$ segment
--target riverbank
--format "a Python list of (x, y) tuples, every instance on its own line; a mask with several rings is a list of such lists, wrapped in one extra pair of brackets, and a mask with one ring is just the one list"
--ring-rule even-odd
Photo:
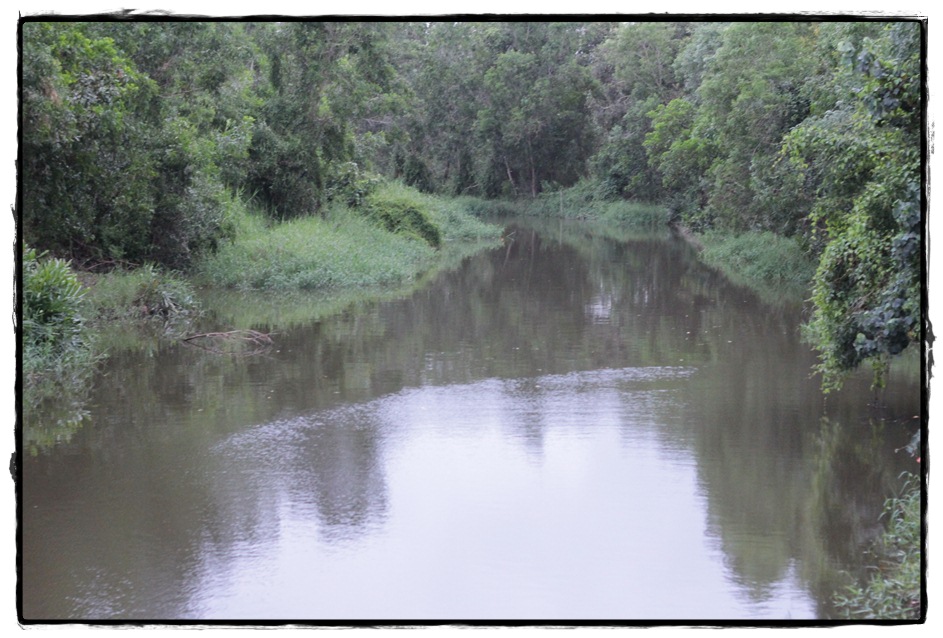
[(700, 254), (703, 261), (722, 272), (731, 281), (752, 288), (765, 302), (774, 304), (786, 301), (800, 302), (808, 299), (817, 265), (802, 249), (794, 238), (780, 236), (770, 232), (748, 232), (737, 235), (727, 235), (716, 231), (694, 235), (694, 239), (702, 248)]
[(325, 215), (305, 217), (274, 224), (261, 215), (242, 208), (235, 216), (236, 238), (202, 261), (194, 271), (194, 280), (201, 285), (243, 290), (341, 290), (347, 288), (397, 285), (414, 279), (435, 266), (447, 246), (463, 242), (498, 241), (501, 229), (478, 220), (456, 201), (424, 194), (391, 181), (382, 185), (358, 208), (339, 203), (329, 208)]
[(795, 238), (785, 237), (769, 232), (749, 231), (734, 235), (714, 231), (696, 232), (685, 226), (673, 222), (671, 212), (664, 205), (622, 200), (599, 199), (590, 186), (578, 184), (572, 188), (543, 193), (534, 199), (490, 202), (485, 212), (494, 215), (513, 215), (594, 221), (615, 225), (620, 228), (643, 229), (669, 228), (698, 251), (702, 260), (710, 266), (720, 271), (730, 280), (753, 290), (767, 303), (801, 302), (808, 299), (817, 264), (802, 248)]
[[(169, 272), (148, 264), (111, 266), (106, 272), (75, 271), (65, 262), (27, 250), (24, 268), (25, 306), (23, 372), (24, 422), (30, 430), (27, 440), (50, 440), (76, 428), (83, 417), (82, 404), (97, 364), (115, 350), (158, 349), (158, 343), (186, 336), (205, 315), (205, 301), (250, 292), (281, 297), (307, 295), (315, 301), (305, 307), (319, 315), (342, 310), (345, 305), (402, 294), (468, 254), (499, 242), (501, 227), (479, 221), (470, 209), (477, 204), (472, 198), (448, 199), (424, 194), (395, 182), (381, 183), (359, 207), (336, 202), (321, 216), (274, 222), (242, 201), (235, 202), (229, 217), (235, 231), (232, 240), (195, 264), (189, 273)], [(54, 402), (59, 407), (51, 432), (36, 431), (29, 417)], [(264, 303), (264, 308), (275, 308), (280, 304)]]

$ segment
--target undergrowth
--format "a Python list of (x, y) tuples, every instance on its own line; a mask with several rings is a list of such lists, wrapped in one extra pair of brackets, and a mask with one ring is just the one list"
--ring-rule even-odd
[(650, 227), (654, 228), (666, 226), (668, 221), (668, 210), (662, 205), (642, 202), (600, 197), (591, 186), (578, 185), (568, 189), (542, 192), (538, 197), (528, 200), (520, 200), (518, 207), (520, 214), (540, 217), (595, 220), (631, 227)]

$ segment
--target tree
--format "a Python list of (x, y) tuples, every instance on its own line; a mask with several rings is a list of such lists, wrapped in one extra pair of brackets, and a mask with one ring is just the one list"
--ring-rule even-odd
[(251, 124), (245, 68), (235, 55), (208, 54), (226, 43), (235, 51), (247, 44), (238, 25), (191, 23), (27, 23), (23, 25), (24, 222), (27, 239), (38, 247), (77, 259), (153, 261), (175, 268), (186, 268), (199, 253), (212, 249), (228, 233), (227, 212), (231, 196), (226, 190), (242, 185)]
[(475, 164), (478, 142), (473, 133), (483, 88), (484, 64), (475, 37), (480, 26), (474, 23), (456, 23), (434, 22), (426, 24), (407, 23), (399, 26), (396, 35), (396, 66), (408, 89), (409, 108), (402, 111), (398, 124), (398, 134), (393, 143), (393, 160), (387, 171), (422, 190), (433, 190), (457, 195), (479, 192)]
[(808, 173), (819, 197), (812, 215), (825, 243), (813, 290), (814, 315), (808, 326), (810, 337), (820, 353), (819, 369), (825, 389), (839, 388), (845, 376), (865, 360), (871, 361), (879, 385), (890, 356), (896, 355), (920, 337), (922, 311), (920, 289), (922, 197), (921, 180), (922, 76), (920, 61), (922, 26), (915, 21), (884, 24), (879, 33), (856, 42), (848, 38), (837, 43), (847, 75), (843, 84), (849, 91), (833, 110), (805, 122), (789, 135), (785, 144), (795, 164)]
[(255, 197), (276, 217), (281, 219), (315, 213), (321, 210), (335, 175), (351, 162), (359, 160), (357, 134), (366, 130), (365, 121), (386, 113), (397, 105), (397, 93), (391, 90), (394, 75), (385, 46), (387, 26), (382, 23), (294, 22), (267, 24), (257, 30), (257, 37), (266, 57), (268, 82), (250, 150), (248, 184)]
[(506, 178), (506, 187), (512, 194), (525, 193), (536, 197), (545, 181), (570, 186), (586, 173), (586, 163), (596, 146), (589, 98), (598, 88), (578, 51), (585, 32), (580, 26), (568, 23), (511, 23), (483, 32), (499, 49), (484, 76), (484, 96), (477, 115), (476, 134), (486, 144), (483, 165), (487, 194), (496, 196), (498, 185)]
[[(711, 182), (707, 204), (709, 216), (720, 226), (734, 230), (782, 230), (771, 226), (767, 213), (773, 208), (764, 203), (764, 196), (777, 188), (768, 181), (775, 176), (768, 168), (775, 165), (783, 135), (809, 115), (809, 102), (805, 88), (816, 67), (816, 61), (810, 54), (814, 49), (815, 31), (812, 23), (734, 23), (723, 31), (721, 47), (707, 65), (698, 93), (700, 100), (697, 129), (708, 132), (719, 153), (707, 173)], [(792, 217), (803, 215), (806, 211), (799, 207), (781, 214)]]
[(712, 141), (695, 130), (697, 110), (694, 104), (683, 98), (678, 98), (665, 105), (660, 105), (648, 113), (652, 123), (651, 131), (647, 133), (643, 144), (648, 156), (649, 163), (658, 170), (662, 177), (667, 201), (675, 219), (682, 218), (691, 226), (699, 230), (710, 224), (701, 222), (700, 212), (706, 205), (708, 190), (707, 172), (718, 153)]
[(82, 24), (28, 22), (23, 24), (22, 165), (24, 239), (37, 248), (79, 258), (104, 257), (136, 259), (147, 255), (156, 194), (154, 188), (156, 161), (152, 155), (156, 86), (116, 48), (111, 38), (87, 38)]
[(631, 23), (622, 25), (601, 45), (596, 68), (597, 75), (605, 84), (605, 95), (597, 106), (597, 116), (601, 125), (608, 133), (600, 149), (593, 158), (594, 175), (601, 181), (603, 193), (610, 197), (623, 197), (654, 201), (665, 197), (664, 182), (656, 164), (648, 162), (644, 145), (645, 136), (652, 130), (651, 110), (680, 96), (681, 87), (673, 66), (673, 61), (688, 35), (688, 23)]

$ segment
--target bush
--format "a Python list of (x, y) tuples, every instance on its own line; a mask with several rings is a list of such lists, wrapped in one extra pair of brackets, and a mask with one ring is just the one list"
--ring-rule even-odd
[(226, 178), (239, 180), (248, 154), (252, 122), (248, 116), (222, 130), (209, 130), (189, 118), (176, 114), (170, 96), (162, 95), (160, 85), (138, 69), (111, 37), (95, 36), (96, 28), (87, 23), (28, 23), (23, 25), (23, 164), (19, 168), (23, 177), (22, 234), (31, 245), (79, 260), (153, 261), (177, 269), (188, 267), (195, 256), (213, 249), (228, 234)]
[(199, 314), (199, 308), (190, 285), (171, 273), (165, 272), (153, 265), (147, 264), (134, 270), (118, 270), (96, 277), (87, 296), (90, 316), (98, 322), (152, 319), (167, 322), (190, 319)]
[(379, 178), (362, 170), (357, 163), (351, 161), (341, 163), (333, 168), (327, 182), (326, 197), (329, 202), (339, 202), (351, 207), (357, 207), (362, 205), (370, 194), (375, 191), (379, 183)]
[(29, 410), (47, 399), (73, 394), (82, 391), (97, 361), (91, 339), (84, 326), (84, 319), (81, 312), (84, 298), (84, 289), (65, 260), (50, 259), (28, 247), (24, 251), (23, 266), (22, 312), (24, 402)]
[(366, 216), (376, 222), (387, 231), (421, 239), (434, 247), (439, 247), (442, 239), (439, 227), (431, 220), (427, 205), (422, 196), (414, 190), (394, 183), (384, 185), (368, 197), (363, 207)]
[(24, 252), (23, 267), (23, 312), (24, 346), (28, 349), (45, 349), (51, 354), (59, 354), (68, 347), (78, 345), (83, 321), (80, 311), (83, 298), (83, 288), (66, 261), (58, 259), (44, 259), (44, 254), (37, 254), (35, 250), (27, 247)]

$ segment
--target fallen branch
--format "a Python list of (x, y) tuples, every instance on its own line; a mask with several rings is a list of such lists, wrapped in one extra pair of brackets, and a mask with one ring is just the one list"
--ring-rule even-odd
[[(270, 335), (254, 330), (235, 330), (224, 332), (210, 332), (192, 335), (182, 338), (184, 343), (218, 354), (254, 355), (266, 353), (274, 343)], [(212, 344), (221, 344), (230, 345), (229, 349)], [(240, 352), (239, 348), (250, 348)], [(231, 349), (232, 344), (235, 344), (235, 350)]]
[(269, 334), (264, 333), (253, 330), (235, 330), (224, 332), (210, 332), (193, 335), (183, 338), (183, 341), (189, 342), (189, 341), (200, 338), (210, 338), (239, 339), (260, 344), (272, 345), (274, 343)]

